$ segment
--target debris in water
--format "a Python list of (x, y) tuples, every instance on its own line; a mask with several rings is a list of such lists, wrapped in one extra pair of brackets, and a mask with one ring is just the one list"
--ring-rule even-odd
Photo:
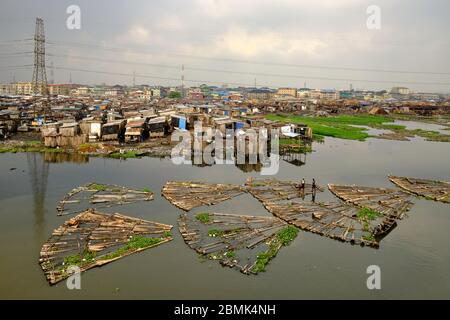
[(90, 209), (67, 221), (61, 226), (55, 230), (50, 238), (42, 247), (39, 262), (47, 279), (52, 285), (70, 276), (70, 267), (76, 266), (83, 272), (89, 269), (109, 263), (131, 254), (145, 250), (172, 240), (171, 230), (173, 226), (130, 217), (119, 214), (106, 214)]
[(287, 245), (297, 237), (298, 229), (275, 217), (263, 217), (215, 213), (200, 213), (195, 215), (189, 214), (183, 214), (179, 219), (179, 229), (186, 243), (204, 257), (219, 261), (222, 265), (234, 268), (246, 274), (256, 274), (265, 270), (266, 266), (282, 247)]

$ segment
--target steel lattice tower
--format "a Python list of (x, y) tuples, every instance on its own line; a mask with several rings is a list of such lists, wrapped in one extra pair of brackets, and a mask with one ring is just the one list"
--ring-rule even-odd
[(48, 93), (47, 79), (45, 65), (45, 44), (44, 21), (40, 18), (36, 18), (36, 24), (34, 41), (35, 45), (34, 52), (34, 67), (32, 83), (32, 94), (38, 94), (47, 95)]

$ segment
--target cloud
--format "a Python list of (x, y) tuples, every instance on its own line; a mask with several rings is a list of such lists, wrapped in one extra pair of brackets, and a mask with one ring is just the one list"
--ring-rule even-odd
[(297, 39), (292, 35), (288, 35), (276, 32), (266, 31), (249, 31), (242, 27), (237, 27), (233, 26), (222, 35), (217, 36), (215, 41), (205, 46), (199, 47), (188, 47), (188, 51), (192, 54), (204, 54), (206, 52), (212, 56), (225, 56), (229, 55), (250, 58), (265, 55), (273, 55), (280, 57), (296, 54), (318, 55), (322, 49), (326, 49), (326, 44), (318, 39), (311, 38)]
[(121, 43), (125, 43), (144, 44), (149, 44), (149, 43), (151, 39), (151, 35), (150, 30), (144, 27), (139, 25), (135, 25), (128, 30), (126, 34), (119, 37), (118, 42)]
[(172, 31), (179, 31), (183, 29), (184, 25), (181, 19), (178, 15), (171, 13), (167, 14), (164, 14), (158, 19), (156, 24), (156, 28), (161, 31), (167, 30)]

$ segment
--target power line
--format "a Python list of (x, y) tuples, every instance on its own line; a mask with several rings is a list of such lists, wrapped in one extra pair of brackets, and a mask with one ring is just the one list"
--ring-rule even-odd
[(0, 66), (0, 69), (14, 69), (29, 68), (33, 67), (33, 65), (31, 64), (29, 65), (24, 65), (8, 66)]
[[(52, 67), (55, 69), (67, 70), (72, 71), (77, 71), (91, 73), (103, 74), (124, 76), (131, 77), (133, 76), (133, 73), (122, 73), (106, 71), (85, 69), (74, 68), (58, 67)], [(446, 85), (450, 86), (450, 81), (449, 83), (439, 82), (410, 82), (390, 81), (364, 80), (364, 81), (369, 82), (379, 83), (402, 84), (412, 84), (435, 85)], [(164, 77), (152, 75), (134, 74), (135, 77), (144, 78), (148, 78), (164, 80), (173, 80), (179, 81), (179, 78)], [(204, 83), (223, 83), (224, 81), (198, 80), (190, 79), (184, 79), (185, 82)], [(325, 80), (347, 81), (364, 82), (361, 80), (349, 79), (329, 78), (319, 78)], [(254, 86), (250, 83), (230, 82), (225, 82), (228, 84), (242, 86)], [(272, 85), (263, 85), (261, 86), (274, 87), (279, 87)]]
[[(140, 54), (169, 56), (204, 60), (219, 61), (260, 65), (266, 65), (288, 67), (304, 68), (317, 69), (338, 70), (350, 71), (367, 72), (392, 73), (407, 74), (417, 74), (440, 75), (450, 75), (450, 72), (420, 71), (399, 70), (391, 69), (360, 68), (347, 67), (325, 66), (316, 65), (298, 64), (284, 63), (265, 61), (255, 61), (239, 59), (193, 55), (176, 53), (167, 53), (151, 51), (142, 51), (133, 49), (133, 53)], [(65, 46), (70, 46), (88, 48), (93, 48), (110, 51), (129, 52), (130, 48), (108, 46), (104, 46), (96, 44), (83, 43), (79, 42), (53, 41), (48, 41), (48, 45)]]
[(15, 52), (11, 53), (0, 53), (0, 58), (16, 57), (23, 56), (28, 56), (33, 54), (33, 52)]
[[(184, 66), (184, 70), (199, 71), (205, 72), (222, 73), (245, 75), (254, 77), (255, 76), (272, 77), (296, 79), (312, 79), (317, 80), (340, 81), (354, 82), (379, 83), (398, 84), (396, 83), (409, 84), (434, 85), (450, 85), (450, 82), (429, 82), (407, 81), (376, 80), (342, 78), (324, 77), (305, 75), (298, 76), (298, 75), (253, 72), (233, 71), (221, 69), (216, 69), (192, 67)], [(77, 56), (59, 55), (49, 54), (49, 56), (64, 58), (70, 58), (93, 61), (122, 64), (146, 66), (179, 70), (179, 66), (175, 66), (155, 64), (109, 59), (81, 56)]]
[(179, 70), (179, 66), (171, 66), (167, 65), (157, 64), (138, 62), (126, 61), (122, 60), (108, 59), (92, 57), (82, 56), (72, 55), (48, 54), (46, 55), (49, 56), (59, 58), (65, 58), (81, 60), (97, 61), (101, 62), (105, 62), (121, 64), (138, 65), (142, 66), (146, 66), (162, 68), (166, 68), (175, 69)]
[(19, 43), (28, 42), (28, 41), (32, 41), (35, 39), (29, 38), (27, 39), (20, 39), (4, 40), (0, 41), (0, 44)]

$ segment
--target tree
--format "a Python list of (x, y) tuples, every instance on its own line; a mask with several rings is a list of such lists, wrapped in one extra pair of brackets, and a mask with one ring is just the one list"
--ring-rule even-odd
[(169, 93), (169, 98), (176, 99), (182, 98), (181, 97), (181, 93), (176, 91), (173, 91)]

